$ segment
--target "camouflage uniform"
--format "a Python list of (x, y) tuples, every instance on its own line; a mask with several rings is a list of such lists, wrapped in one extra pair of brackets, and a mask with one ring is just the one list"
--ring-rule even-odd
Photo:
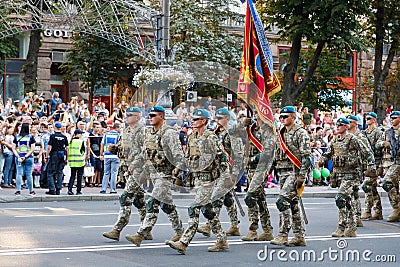
[[(362, 218), (370, 218), (371, 213), (371, 209), (374, 209), (376, 216), (375, 214), (374, 218), (382, 218), (382, 206), (380, 197), (377, 188), (377, 177), (371, 177), (365, 176), (365, 179), (362, 188), (365, 193), (365, 216)], [(378, 149), (377, 143), (380, 139), (382, 134), (384, 133), (384, 129), (381, 127), (376, 127), (371, 130), (367, 128), (364, 133), (368, 140), (370, 146), (374, 154), (375, 163), (377, 168), (380, 169), (382, 168), (382, 149)]]
[(217, 144), (217, 136), (209, 130), (205, 130), (202, 135), (198, 136), (196, 132), (191, 134), (188, 138), (186, 157), (190, 175), (194, 178), (196, 191), (195, 198), (193, 202), (188, 209), (189, 215), (188, 227), (182, 236), (179, 241), (187, 246), (190, 243), (194, 236), (198, 227), (200, 210), (203, 214), (205, 218), (207, 218), (213, 232), (216, 236), (218, 242), (226, 242), (226, 235), (222, 228), (221, 224), (218, 217), (215, 212), (211, 203), (211, 199), (215, 183), (215, 179), (219, 176), (221, 171), (223, 171), (227, 168), (226, 163), (221, 165), (221, 151)]
[(233, 198), (232, 191), (233, 186), (235, 181), (232, 180), (232, 172), (233, 162), (231, 158), (232, 154), (231, 140), (227, 130), (219, 128), (214, 132), (218, 138), (218, 143), (220, 147), (223, 152), (221, 161), (225, 161), (226, 169), (221, 174), (216, 181), (214, 189), (211, 197), (212, 205), (217, 216), (219, 217), (222, 206), (225, 205), (231, 222), (231, 226), (237, 227), (239, 223), (237, 212), (237, 208)]
[[(382, 165), (385, 170), (385, 174), (382, 187), (388, 194), (389, 200), (393, 210), (391, 214), (389, 215), (388, 220), (390, 222), (400, 221), (400, 195), (399, 191), (400, 163), (400, 153), (398, 149), (397, 149), (395, 154), (394, 152), (393, 145), (397, 144), (398, 148), (400, 144), (400, 128), (396, 129), (391, 127), (382, 134), (380, 139), (377, 144), (377, 148), (383, 150), (383, 156)], [(384, 141), (391, 143), (391, 148), (387, 148), (382, 145)]]
[(143, 168), (143, 160), (138, 159), (141, 154), (145, 139), (145, 127), (138, 123), (133, 127), (127, 126), (124, 130), (118, 145), (119, 156), (122, 160), (121, 166), (124, 171), (123, 175), (128, 178), (125, 189), (120, 198), (120, 207), (119, 216), (113, 228), (120, 231), (128, 224), (131, 213), (131, 205), (133, 204), (138, 210), (140, 221), (143, 222), (146, 212), (144, 197), (144, 191), (138, 183), (137, 181)]
[(183, 232), (182, 223), (179, 217), (172, 198), (171, 187), (173, 180), (171, 174), (175, 166), (181, 169), (184, 169), (183, 164), (184, 160), (182, 151), (180, 150), (177, 137), (178, 133), (169, 126), (163, 125), (157, 132), (152, 128), (147, 130), (145, 143), (146, 145), (145, 151), (146, 163), (145, 168), (147, 168), (154, 186), (152, 193), (146, 204), (146, 208), (147, 214), (137, 233), (141, 236), (146, 236), (154, 226), (157, 220), (159, 211), (159, 206), (167, 215), (172, 224), (172, 227), (176, 234), (180, 234)]
[[(257, 238), (256, 233), (258, 229), (258, 223), (260, 220), (263, 232), (268, 233), (272, 236), (273, 227), (271, 226), (270, 215), (267, 205), (266, 199), (266, 195), (264, 189), (264, 185), (265, 179), (258, 184), (256, 189), (250, 193), (253, 201), (246, 203), (248, 207), (248, 215), (250, 223), (248, 235), (241, 238), (245, 241), (256, 240)], [(256, 146), (250, 142), (248, 154), (248, 159), (246, 169), (246, 173), (247, 181), (250, 185), (260, 160), (260, 156), (262, 152), (258, 150)], [(261, 128), (254, 123), (250, 128), (253, 136), (259, 140), (261, 143), (265, 140), (262, 140), (263, 134)]]
[(339, 186), (338, 193), (334, 199), (339, 210), (338, 221), (338, 230), (331, 235), (334, 236), (355, 236), (356, 228), (356, 207), (354, 204), (354, 189), (359, 183), (359, 159), (360, 153), (366, 161), (369, 169), (375, 169), (374, 158), (371, 149), (364, 144), (361, 140), (350, 133), (347, 133), (342, 136), (335, 136), (327, 150), (323, 155), (319, 163), (320, 166), (331, 158), (333, 162), (334, 171), (331, 177), (331, 186), (334, 187)]
[(306, 130), (295, 123), (287, 132), (285, 127), (281, 131), (281, 135), (290, 152), (291, 151), (301, 163), (300, 170), (296, 168), (292, 162), (282, 150), (281, 146), (277, 146), (276, 163), (276, 168), (280, 183), (279, 197), (276, 203), (280, 217), (278, 238), (280, 237), (286, 239), (290, 228), (292, 228), (295, 238), (304, 239), (305, 233), (305, 228), (304, 221), (299, 210), (298, 199), (298, 192), (295, 183), (297, 177), (307, 177), (309, 171), (311, 167), (311, 161), (310, 138)]

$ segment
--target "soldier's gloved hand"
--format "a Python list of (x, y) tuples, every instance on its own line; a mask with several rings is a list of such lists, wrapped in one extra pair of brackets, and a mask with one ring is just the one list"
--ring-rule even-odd
[(172, 175), (173, 177), (177, 177), (180, 171), (180, 169), (178, 168), (174, 168), (172, 171)]
[(305, 180), (305, 177), (301, 175), (298, 175), (296, 178), (295, 182), (294, 183), (294, 184), (296, 188), (297, 189), (301, 188)]
[(391, 143), (387, 141), (384, 141), (382, 144), (382, 146), (387, 148), (391, 148)]
[(376, 170), (377, 169), (372, 169), (368, 168), (365, 172), (365, 176), (370, 177), (376, 177), (378, 176)]
[(249, 126), (251, 123), (252, 119), (250, 118), (246, 118), (248, 117), (244, 118), (242, 121), (242, 124), (245, 126)]
[(249, 208), (251, 208), (255, 206), (256, 205), (256, 201), (252, 194), (252, 192), (247, 192), (246, 196), (244, 200), (244, 201)]

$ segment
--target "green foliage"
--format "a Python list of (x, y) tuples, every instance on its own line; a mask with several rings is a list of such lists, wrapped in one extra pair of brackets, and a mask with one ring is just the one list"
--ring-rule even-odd
[[(14, 44), (11, 38), (2, 38), (4, 39), (0, 39), (0, 61), (3, 61), (5, 57), (8, 58), (12, 58), (17, 57), (18, 53), (18, 49)], [(4, 68), (3, 64), (0, 64), (0, 72), (4, 72)]]

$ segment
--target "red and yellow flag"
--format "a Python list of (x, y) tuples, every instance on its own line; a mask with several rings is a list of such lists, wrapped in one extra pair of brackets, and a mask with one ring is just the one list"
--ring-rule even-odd
[(256, 106), (260, 120), (273, 126), (274, 124), (274, 119), (270, 103), (269, 97), (281, 89), (280, 83), (277, 77), (273, 72), (273, 62), (272, 53), (264, 31), (262, 23), (254, 5), (253, 0), (248, 0), (247, 5), (246, 18), (244, 32), (244, 42), (242, 60), (238, 88), (238, 95), (245, 100), (250, 100), (250, 103)]

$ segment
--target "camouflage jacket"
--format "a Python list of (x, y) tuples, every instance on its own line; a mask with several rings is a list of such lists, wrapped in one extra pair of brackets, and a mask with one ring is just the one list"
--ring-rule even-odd
[(129, 165), (136, 159), (140, 156), (143, 151), (145, 140), (145, 127), (138, 123), (132, 127), (128, 126), (124, 129), (118, 144), (119, 157), (123, 160), (123, 164)]
[(281, 135), (289, 151), (291, 151), (301, 163), (299, 171), (292, 162), (284, 152), (281, 145), (277, 147), (276, 156), (276, 169), (294, 169), (296, 173), (300, 174), (302, 176), (306, 176), (310, 170), (312, 166), (311, 157), (310, 138), (306, 130), (299, 125), (295, 124), (288, 132), (285, 127), (281, 130)]
[(375, 169), (375, 163), (373, 154), (371, 149), (363, 143), (363, 141), (350, 133), (347, 133), (342, 136), (335, 136), (327, 150), (321, 157), (320, 162), (326, 163), (330, 159), (332, 160), (335, 171), (338, 174), (359, 174), (360, 168), (360, 160), (359, 162), (360, 155), (366, 159), (366, 163), (369, 168)]
[(364, 130), (363, 133), (366, 137), (368, 141), (369, 147), (370, 145), (372, 152), (373, 150), (375, 160), (377, 165), (378, 165), (378, 161), (380, 163), (382, 159), (382, 148), (378, 146), (378, 142), (381, 138), (381, 137), (384, 133), (384, 128), (382, 127), (374, 127), (372, 130), (367, 128), (367, 129)]
[(146, 165), (150, 168), (150, 172), (152, 167), (158, 172), (162, 172), (167, 176), (171, 176), (172, 170), (176, 167), (182, 170), (185, 169), (185, 162), (183, 153), (179, 145), (178, 132), (171, 127), (167, 125), (163, 124), (161, 128), (156, 131), (155, 132), (153, 128), (147, 129), (146, 133), (145, 148), (145, 155)]
[[(388, 167), (394, 164), (394, 155), (395, 150), (392, 146), (392, 143), (395, 144), (397, 143), (397, 147), (399, 147), (400, 143), (400, 128), (396, 129), (393, 128), (393, 127), (389, 127), (391, 128), (386, 129), (382, 135), (381, 135), (379, 140), (377, 143), (377, 148), (382, 150), (383, 154), (382, 163), (383, 167)], [(398, 148), (396, 155), (396, 163), (400, 165), (400, 153)], [(389, 148), (384, 147), (383, 144), (384, 141), (391, 143), (391, 147)]]

